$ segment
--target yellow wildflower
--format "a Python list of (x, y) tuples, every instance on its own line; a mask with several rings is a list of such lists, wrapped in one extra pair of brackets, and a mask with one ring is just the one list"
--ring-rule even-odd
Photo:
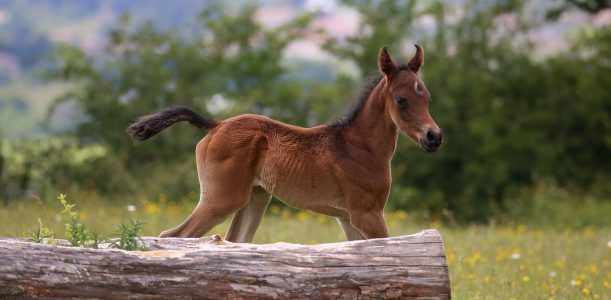
[(172, 204), (169, 208), (170, 214), (172, 215), (176, 215), (180, 210), (180, 206), (176, 204)]
[(398, 219), (403, 220), (407, 218), (407, 213), (405, 211), (401, 210), (398, 210), (393, 213), (393, 217)]
[(327, 218), (323, 215), (318, 215), (317, 218), (318, 223), (321, 223), (322, 224), (326, 222), (327, 220)]
[(496, 255), (495, 258), (496, 261), (501, 261), (509, 257), (509, 251), (508, 251), (504, 249), (497, 249)]
[(466, 262), (471, 265), (473, 265), (475, 264), (482, 259), (482, 256), (480, 252), (475, 252), (470, 256), (466, 258)]
[(282, 211), (281, 215), (283, 220), (288, 220), (290, 218), (290, 214), (288, 210), (282, 210)]
[(302, 211), (299, 211), (298, 215), (297, 215), (299, 220), (302, 221), (304, 221), (308, 219), (309, 217), (309, 213), (304, 210), (300, 210)]
[(158, 203), (150, 202), (146, 204), (145, 209), (147, 214), (154, 214), (159, 212), (160, 210)]
[(588, 288), (584, 288), (583, 287), (582, 292), (584, 295), (588, 295), (590, 294), (590, 290)]

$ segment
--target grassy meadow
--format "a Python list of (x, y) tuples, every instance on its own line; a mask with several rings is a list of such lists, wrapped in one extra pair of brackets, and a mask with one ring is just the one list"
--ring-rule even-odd
[[(414, 222), (418, 218), (402, 210), (387, 213), (387, 222), (392, 235), (404, 235), (413, 233), (425, 228), (438, 228), (443, 236), (452, 280), (452, 291), (455, 299), (611, 299), (611, 228), (584, 227), (580, 229), (545, 226), (541, 227), (521, 225), (483, 226), (447, 227), (435, 222)], [(130, 204), (116, 204), (93, 195), (80, 195), (80, 200), (69, 197), (69, 201), (76, 203), (82, 221), (90, 228), (96, 228), (104, 238), (116, 236), (117, 225), (130, 219), (137, 218), (145, 222), (143, 235), (152, 236), (179, 223), (189, 214), (196, 204), (196, 194), (192, 193), (180, 203), (169, 202), (163, 194), (157, 199), (140, 199)], [(286, 242), (308, 244), (343, 241), (343, 234), (334, 219), (304, 211), (271, 206), (255, 237), (255, 243)], [(10, 203), (0, 208), (0, 236), (25, 236), (36, 227), (38, 217), (60, 237), (63, 237), (64, 226), (59, 201), (37, 199)], [(229, 224), (228, 220), (208, 233), (224, 234)]]

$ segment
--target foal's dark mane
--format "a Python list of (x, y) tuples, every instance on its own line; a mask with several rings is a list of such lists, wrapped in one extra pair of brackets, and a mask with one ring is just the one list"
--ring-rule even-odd
[[(355, 119), (362, 109), (373, 90), (379, 83), (384, 75), (380, 74), (375, 76), (372, 76), (365, 80), (365, 84), (363, 86), (361, 94), (357, 100), (353, 103), (345, 116), (331, 122), (329, 125), (334, 128), (344, 128), (350, 125)], [(407, 64), (401, 64), (397, 66), (400, 71), (406, 71), (413, 72)]]
[(361, 93), (357, 100), (352, 103), (345, 116), (331, 122), (329, 125), (334, 128), (344, 128), (348, 126), (353, 122), (364, 106), (366, 102), (373, 90), (379, 83), (383, 77), (383, 75), (379, 75), (370, 77), (366, 80)]

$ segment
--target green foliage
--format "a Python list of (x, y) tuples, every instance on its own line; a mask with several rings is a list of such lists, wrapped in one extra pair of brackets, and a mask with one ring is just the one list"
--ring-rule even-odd
[(94, 229), (89, 230), (88, 236), (88, 240), (86, 244), (87, 247), (96, 249), (100, 246), (99, 245), (103, 240), (100, 236), (100, 235), (97, 229), (94, 228)]
[[(425, 210), (433, 219), (462, 222), (487, 222), (502, 218), (513, 206), (512, 199), (530, 199), (522, 193), (533, 193), (538, 182), (550, 180), (577, 193), (590, 192), (597, 200), (610, 192), (608, 184), (611, 160), (605, 158), (611, 151), (611, 104), (608, 100), (611, 68), (611, 29), (587, 27), (581, 32), (574, 32), (569, 51), (549, 57), (533, 57), (535, 48), (527, 39), (529, 31), (540, 25), (528, 15), (528, 3), (521, 1), (465, 1), (459, 5), (441, 1), (343, 1), (361, 14), (358, 34), (345, 40), (330, 38), (324, 48), (340, 60), (355, 65), (362, 77), (377, 73), (376, 58), (381, 46), (388, 45), (396, 61), (404, 63), (413, 52), (412, 42), (425, 45), (426, 62), (421, 74), (433, 96), (429, 110), (444, 132), (445, 143), (435, 155), (425, 154), (402, 136), (393, 161), (393, 185), (389, 209)], [(96, 180), (102, 191), (136, 191), (141, 194), (167, 188), (171, 199), (177, 199), (197, 186), (194, 172), (188, 173), (193, 146), (202, 135), (199, 131), (177, 126), (145, 143), (135, 144), (123, 133), (126, 125), (136, 117), (170, 105), (186, 105), (219, 119), (243, 112), (263, 113), (280, 120), (299, 125), (315, 125), (335, 115), (338, 108), (349, 101), (349, 94), (355, 95), (359, 76), (321, 69), (327, 76), (300, 77), (290, 66), (302, 70), (312, 63), (286, 62), (281, 58), (288, 44), (306, 35), (312, 15), (304, 15), (276, 28), (265, 28), (254, 20), (255, 7), (245, 7), (229, 10), (218, 2), (211, 2), (198, 16), (197, 25), (191, 28), (158, 29), (151, 23), (133, 25), (128, 15), (109, 34), (110, 42), (104, 54), (91, 60), (82, 50), (71, 47), (59, 47), (53, 61), (56, 67), (48, 76), (53, 80), (65, 80), (72, 84), (69, 92), (58, 99), (58, 103), (70, 101), (86, 116), (76, 129), (79, 136), (92, 138), (108, 151), (106, 167), (89, 173), (106, 180)], [(508, 18), (513, 20), (509, 26), (501, 21)], [(225, 106), (214, 108), (217, 99)], [(84, 181), (89, 176), (73, 176)], [(153, 186), (144, 192), (142, 186)]]
[[(437, 123), (444, 129), (444, 146), (433, 157), (415, 150), (405, 143), (400, 144), (396, 158), (398, 162), (397, 175), (403, 184), (399, 189), (411, 189), (413, 197), (403, 199), (403, 207), (427, 209), (438, 218), (455, 218), (459, 220), (488, 221), (495, 209), (503, 210), (503, 200), (515, 189), (531, 182), (533, 169), (532, 158), (537, 150), (538, 134), (524, 118), (531, 115), (529, 104), (534, 100), (530, 93), (537, 85), (538, 68), (527, 56), (525, 52), (512, 46), (521, 28), (500, 34), (494, 23), (495, 17), (509, 9), (519, 11), (519, 7), (513, 7), (506, 2), (483, 5), (475, 1), (468, 1), (464, 9), (466, 14), (461, 22), (454, 24), (448, 22), (446, 16), (449, 12), (437, 7), (436, 21), (445, 29), (426, 39), (427, 58), (422, 76), (433, 96), (430, 110)], [(450, 47), (455, 48), (453, 52), (447, 51)], [(520, 46), (528, 49), (528, 44)]]
[(44, 193), (49, 191), (54, 193), (53, 189), (67, 189), (75, 185), (85, 188), (97, 188), (101, 182), (112, 184), (112, 177), (102, 171), (109, 167), (110, 162), (102, 160), (108, 155), (108, 150), (100, 144), (80, 142), (77, 138), (63, 136), (53, 136), (55, 137), (38, 138), (26, 140), (6, 140), (0, 141), (0, 198), (7, 199), (21, 198), (28, 192)]
[[(282, 53), (290, 42), (303, 36), (304, 30), (310, 19), (309, 15), (299, 16), (288, 23), (273, 29), (264, 28), (254, 21), (254, 7), (246, 6), (233, 11), (213, 1), (200, 14), (197, 25), (188, 30), (175, 28), (157, 30), (152, 23), (133, 25), (128, 15), (122, 18), (120, 24), (109, 33), (110, 41), (103, 59), (92, 61), (78, 48), (67, 46), (59, 47), (54, 56), (55, 68), (47, 74), (48, 79), (72, 81), (76, 86), (57, 100), (57, 104), (70, 100), (88, 118), (77, 127), (77, 135), (90, 137), (107, 144), (127, 162), (133, 164), (145, 161), (157, 160), (170, 162), (184, 159), (185, 153), (190, 153), (201, 131), (170, 128), (171, 134), (157, 137), (145, 146), (134, 146), (131, 140), (124, 132), (126, 126), (140, 115), (153, 112), (170, 105), (187, 105), (207, 114), (209, 100), (215, 95), (226, 100), (228, 113), (244, 112), (248, 110), (260, 110), (277, 105), (284, 108), (292, 106), (288, 99), (296, 99), (305, 88), (281, 76), (286, 73), (282, 63)], [(281, 113), (271, 113), (275, 118), (286, 119)]]
[(31, 231), (28, 238), (28, 241), (31, 241), (35, 243), (42, 243), (46, 238), (49, 245), (51, 242), (55, 235), (54, 235), (53, 231), (48, 228), (47, 226), (43, 225), (41, 218), (38, 218), (38, 227)]
[[(430, 108), (432, 115), (444, 131), (444, 146), (432, 156), (418, 150), (405, 138), (399, 143), (393, 163), (393, 186), (389, 209), (427, 210), (436, 219), (482, 222), (500, 218), (512, 205), (513, 199), (538, 180), (547, 179), (584, 191), (596, 189), (601, 196), (609, 191), (604, 187), (611, 168), (605, 154), (611, 151), (608, 135), (611, 120), (608, 94), (610, 64), (601, 57), (608, 57), (610, 41), (607, 28), (589, 28), (573, 40), (570, 52), (539, 60), (532, 58), (533, 46), (521, 39), (534, 25), (522, 12), (524, 3), (517, 1), (490, 2), (484, 5), (477, 1), (467, 1), (461, 9), (466, 14), (456, 23), (450, 6), (441, 6), (439, 2), (430, 2), (427, 7), (413, 6), (408, 14), (418, 17), (418, 11), (435, 16), (437, 26), (444, 29), (428, 33), (411, 26), (426, 50), (426, 60), (422, 75), (433, 98)], [(400, 22), (401, 14), (378, 15), (380, 2), (357, 2), (356, 6), (362, 14), (374, 14), (383, 21), (365, 21), (372, 40), (378, 39), (377, 32), (393, 31), (395, 27), (385, 28), (384, 23)], [(349, 57), (356, 57), (362, 52), (356, 44), (367, 45), (367, 35), (359, 35), (358, 43), (341, 46), (339, 53), (347, 52)], [(496, 22), (498, 16), (508, 13), (515, 18), (515, 27), (500, 27)], [(402, 43), (401, 34), (395, 31), (395, 43)], [(398, 54), (395, 59), (402, 60)]]
[[(352, 83), (341, 77), (336, 88), (326, 82), (298, 77), (303, 68), (292, 74), (289, 65), (284, 63), (282, 56), (288, 44), (304, 36), (312, 16), (305, 14), (275, 28), (265, 28), (254, 20), (254, 7), (243, 7), (232, 11), (218, 3), (210, 3), (198, 16), (196, 25), (186, 30), (182, 28), (157, 29), (152, 23), (133, 24), (128, 14), (122, 17), (119, 24), (109, 34), (110, 41), (105, 53), (92, 61), (81, 49), (69, 46), (59, 46), (51, 60), (55, 68), (45, 75), (50, 80), (62, 80), (72, 82), (74, 87), (57, 99), (56, 105), (66, 102), (74, 103), (78, 110), (86, 116), (76, 129), (77, 135), (97, 143), (110, 152), (95, 173), (96, 189), (111, 192), (142, 191), (140, 178), (155, 177), (161, 178), (169, 170), (185, 164), (187, 157), (191, 163), (192, 150), (202, 135), (201, 131), (179, 124), (145, 143), (136, 143), (124, 132), (127, 125), (141, 115), (153, 112), (170, 105), (187, 105), (207, 115), (208, 108), (217, 104), (210, 99), (220, 99), (223, 109), (213, 109), (219, 118), (246, 112), (264, 113), (274, 118), (299, 125), (315, 125), (329, 118), (342, 106), (341, 94), (346, 94)], [(169, 187), (167, 193), (174, 199), (183, 196), (186, 189), (198, 186), (193, 172), (186, 173), (187, 168), (180, 167), (179, 173), (164, 177), (184, 176), (185, 180), (169, 182), (162, 181), (154, 187)], [(160, 191), (145, 191), (150, 195)], [(76, 176), (84, 180), (89, 176)]]
[(88, 231), (85, 224), (81, 222), (78, 211), (74, 210), (75, 205), (68, 202), (65, 194), (61, 194), (56, 198), (59, 200), (63, 207), (61, 214), (63, 214), (68, 218), (68, 222), (64, 224), (65, 226), (65, 234), (71, 246), (77, 246), (97, 248), (99, 243), (99, 237), (97, 231)]
[(143, 242), (140, 236), (144, 223), (137, 219), (136, 220), (130, 219), (128, 224), (124, 223), (120, 224), (118, 234), (119, 238), (111, 243), (111, 247), (130, 251), (137, 250), (144, 250)]
[(425, 14), (430, 9), (429, 4), (423, 5), (415, 1), (398, 1), (392, 0), (372, 1), (360, 0), (352, 1), (344, 0), (343, 3), (356, 9), (362, 17), (357, 34), (348, 38), (344, 41), (340, 41), (335, 38), (330, 38), (325, 45), (326, 49), (340, 58), (353, 61), (359, 68), (364, 76), (368, 76), (378, 73), (376, 58), (382, 46), (387, 46), (391, 49), (396, 49), (405, 42), (407, 38), (413, 38), (412, 34), (414, 30), (413, 20)]
[[(97, 249), (100, 243), (104, 241), (100, 236), (100, 234), (96, 229), (90, 230), (81, 220), (79, 212), (75, 208), (75, 204), (68, 202), (66, 194), (61, 194), (57, 197), (63, 209), (60, 214), (66, 217), (67, 221), (64, 224), (65, 236), (70, 245), (76, 247), (84, 247)], [(144, 223), (138, 219), (134, 220), (130, 219), (128, 224), (120, 223), (117, 235), (120, 237), (110, 243), (110, 247), (127, 250), (144, 250), (145, 248), (140, 237)], [(38, 227), (30, 232), (27, 240), (38, 243), (42, 243), (47, 238), (49, 244), (56, 237), (52, 230), (43, 224), (41, 218), (38, 218)]]

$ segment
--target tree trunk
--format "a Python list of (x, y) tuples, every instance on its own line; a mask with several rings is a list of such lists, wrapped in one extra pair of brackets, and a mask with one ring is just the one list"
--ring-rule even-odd
[(298, 299), (374, 298), (450, 299), (450, 286), (448, 268), (440, 235), (436, 230), (426, 230), (412, 235), (381, 239), (312, 245), (280, 243), (262, 245), (233, 243), (221, 240), (219, 236), (198, 239), (160, 238), (143, 238), (148, 250), (131, 252), (114, 249), (91, 249), (41, 244), (37, 244), (11, 238), (0, 238), (0, 297), (47, 298), (59, 297), (108, 298), (255, 299), (263, 298)]

